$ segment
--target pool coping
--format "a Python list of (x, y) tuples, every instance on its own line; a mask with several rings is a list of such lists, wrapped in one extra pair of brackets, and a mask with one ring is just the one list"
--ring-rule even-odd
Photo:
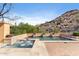
[(75, 40), (67, 41), (69, 40), (66, 41), (62, 40), (56, 41), (58, 40), (51, 41), (53, 40), (47, 41), (49, 40), (45, 40), (35, 39), (29, 39), (32, 40), (38, 40), (42, 42), (79, 42), (79, 40)]
[(39, 40), (42, 42), (79, 42), (79, 41), (75, 40), (77, 41), (61, 41), (63, 40), (55, 41), (43, 41)]

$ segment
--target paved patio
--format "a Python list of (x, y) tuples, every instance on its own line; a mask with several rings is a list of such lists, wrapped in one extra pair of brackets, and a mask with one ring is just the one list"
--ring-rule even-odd
[(45, 42), (45, 45), (47, 49), (49, 55), (52, 56), (79, 56), (79, 42)]

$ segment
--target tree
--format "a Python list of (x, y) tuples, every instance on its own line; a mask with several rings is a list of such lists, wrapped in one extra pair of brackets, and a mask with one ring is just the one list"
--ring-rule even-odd
[(1, 3), (0, 15), (0, 19), (1, 17), (3, 22), (4, 20), (5, 13), (6, 15), (11, 9), (12, 4), (11, 3), (7, 4), (9, 3), (3, 3), (2, 5)]
[(27, 33), (36, 33), (40, 32), (39, 28), (36, 26), (31, 25), (27, 23), (23, 24), (25, 23), (20, 23), (19, 25), (15, 26), (11, 26), (11, 34), (17, 35)]

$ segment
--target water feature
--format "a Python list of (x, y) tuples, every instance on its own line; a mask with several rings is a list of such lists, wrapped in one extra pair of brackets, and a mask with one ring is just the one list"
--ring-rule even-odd
[(17, 42), (12, 45), (8, 44), (2, 47), (5, 48), (32, 48), (34, 44), (35, 40), (18, 40)]

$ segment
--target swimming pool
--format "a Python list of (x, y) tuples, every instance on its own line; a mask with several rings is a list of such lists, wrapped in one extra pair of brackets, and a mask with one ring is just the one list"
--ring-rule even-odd
[(44, 37), (32, 37), (28, 39), (39, 39), (43, 41), (43, 40), (52, 41), (56, 41), (60, 40), (67, 41), (73, 41), (73, 39), (61, 37), (57, 36), (52, 37), (46, 36), (42, 36)]

